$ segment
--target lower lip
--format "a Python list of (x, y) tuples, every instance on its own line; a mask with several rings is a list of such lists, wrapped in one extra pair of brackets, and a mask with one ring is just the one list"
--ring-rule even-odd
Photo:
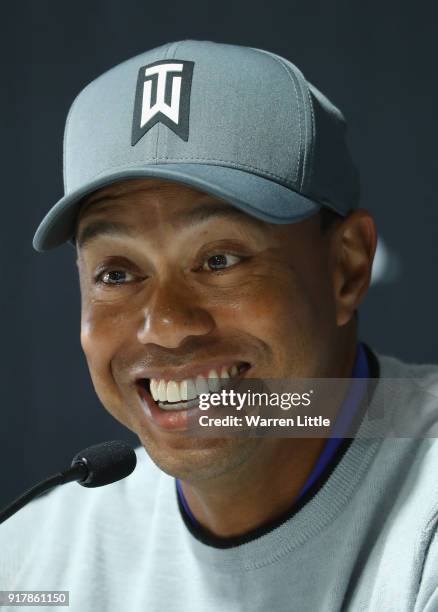
[[(138, 391), (145, 414), (152, 422), (160, 428), (167, 431), (187, 431), (189, 428), (189, 419), (192, 424), (197, 423), (197, 416), (205, 413), (198, 407), (193, 407), (188, 409), (172, 410), (165, 410), (161, 409), (150, 393), (142, 385), (138, 384)], [(239, 375), (230, 380), (234, 381), (242, 379), (251, 368), (245, 369)], [(196, 427), (194, 425), (190, 428)]]

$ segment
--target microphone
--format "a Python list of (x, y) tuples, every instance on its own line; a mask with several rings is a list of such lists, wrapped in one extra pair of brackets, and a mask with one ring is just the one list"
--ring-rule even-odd
[(55, 486), (74, 481), (78, 481), (82, 486), (90, 488), (102, 486), (113, 483), (126, 477), (134, 471), (137, 461), (135, 451), (126, 442), (119, 440), (113, 440), (94, 445), (76, 454), (73, 459), (70, 468), (53, 475), (29, 489), (7, 506), (0, 513), (0, 523), (4, 522), (33, 499)]

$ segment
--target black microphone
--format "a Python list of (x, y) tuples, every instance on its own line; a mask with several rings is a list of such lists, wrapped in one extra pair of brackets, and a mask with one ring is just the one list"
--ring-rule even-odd
[(126, 442), (119, 440), (113, 440), (94, 445), (76, 454), (69, 469), (57, 473), (29, 489), (0, 512), (0, 523), (4, 522), (33, 499), (50, 489), (58, 485), (74, 481), (78, 481), (83, 487), (99, 487), (115, 482), (126, 477), (132, 473), (136, 466), (137, 460), (135, 452)]

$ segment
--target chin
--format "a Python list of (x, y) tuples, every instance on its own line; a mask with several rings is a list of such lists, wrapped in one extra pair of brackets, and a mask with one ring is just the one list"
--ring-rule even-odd
[(140, 442), (152, 461), (164, 472), (171, 476), (191, 482), (206, 480), (218, 477), (231, 472), (243, 464), (255, 451), (261, 442), (261, 438), (244, 439), (235, 437), (217, 438), (186, 436), (171, 436), (167, 444), (161, 439), (158, 443), (146, 435), (139, 435)]

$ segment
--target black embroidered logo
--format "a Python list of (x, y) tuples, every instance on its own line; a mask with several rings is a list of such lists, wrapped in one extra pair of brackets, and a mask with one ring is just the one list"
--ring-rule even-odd
[(158, 61), (140, 68), (138, 77), (135, 101), (131, 143), (133, 147), (144, 135), (150, 129), (158, 122), (163, 123), (186, 142), (189, 136), (189, 116), (191, 87), (194, 62), (175, 60)]

